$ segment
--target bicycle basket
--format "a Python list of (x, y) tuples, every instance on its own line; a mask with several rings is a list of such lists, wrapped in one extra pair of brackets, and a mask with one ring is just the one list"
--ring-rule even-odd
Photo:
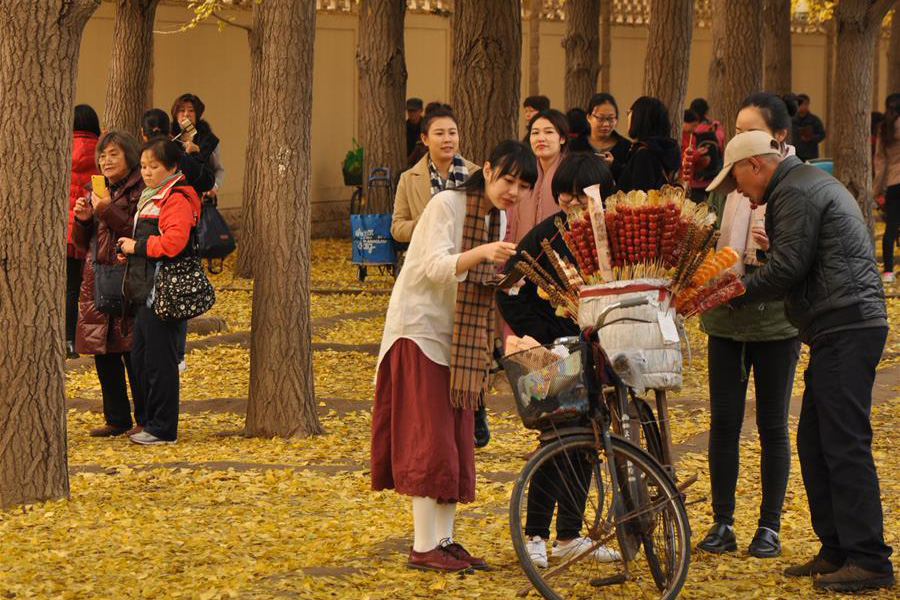
[(590, 387), (592, 363), (592, 355), (590, 345), (584, 342), (540, 346), (506, 356), (499, 361), (506, 373), (515, 398), (517, 409), (525, 427), (535, 429), (557, 422), (571, 419), (586, 415), (590, 412)]

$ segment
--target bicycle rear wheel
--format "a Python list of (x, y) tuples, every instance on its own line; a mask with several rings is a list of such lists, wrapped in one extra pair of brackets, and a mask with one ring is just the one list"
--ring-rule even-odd
[[(619, 438), (611, 436), (611, 457), (601, 448), (598, 452), (593, 436), (579, 435), (563, 438), (542, 448), (527, 462), (515, 484), (510, 505), (510, 528), (513, 542), (520, 564), (534, 587), (548, 600), (593, 599), (671, 599), (676, 597), (684, 582), (688, 570), (690, 541), (687, 517), (680, 495), (661, 467), (646, 452)], [(561, 559), (551, 555), (549, 568), (541, 569), (531, 561), (526, 543), (538, 528), (547, 527), (572, 531), (573, 525), (582, 527), (577, 534), (587, 539), (581, 549)], [(626, 552), (619, 541), (634, 536), (644, 541), (645, 552)], [(653, 560), (646, 554), (648, 538), (653, 549)], [(623, 530), (631, 531), (631, 535), (621, 536)], [(573, 515), (582, 506), (581, 514)], [(622, 486), (623, 476), (628, 483)]]

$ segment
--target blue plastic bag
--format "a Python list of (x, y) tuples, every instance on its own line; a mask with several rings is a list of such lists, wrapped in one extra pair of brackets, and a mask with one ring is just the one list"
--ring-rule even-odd
[(392, 214), (351, 214), (350, 218), (352, 233), (352, 264), (394, 264), (396, 261), (393, 241), (390, 231), (392, 219)]

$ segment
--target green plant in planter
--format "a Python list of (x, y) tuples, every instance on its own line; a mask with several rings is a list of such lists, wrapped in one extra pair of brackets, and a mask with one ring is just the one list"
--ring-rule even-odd
[(363, 149), (354, 137), (352, 149), (348, 151), (342, 165), (342, 172), (345, 185), (352, 186), (362, 185), (363, 177), (363, 161), (364, 153)]

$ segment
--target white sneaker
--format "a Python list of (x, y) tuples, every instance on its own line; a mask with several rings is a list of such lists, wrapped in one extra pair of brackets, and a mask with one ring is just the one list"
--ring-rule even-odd
[(145, 445), (160, 445), (175, 444), (176, 440), (162, 440), (145, 431), (142, 431), (129, 436), (129, 439), (136, 444)]
[(895, 281), (895, 276), (893, 272), (884, 272), (882, 276), (883, 283), (888, 284), (894, 283)]
[[(595, 543), (588, 537), (581, 537), (565, 542), (556, 541), (553, 545), (552, 554), (555, 558), (565, 559), (581, 552)], [(598, 546), (593, 552), (593, 558), (599, 562), (615, 562), (621, 560), (621, 556), (619, 552), (606, 546)]]
[(182, 374), (186, 372), (187, 368), (185, 360), (181, 360), (181, 361), (178, 366), (179, 373), (183, 373)]
[(539, 568), (548, 568), (548, 562), (546, 546), (545, 541), (539, 536), (535, 536), (526, 542), (526, 548), (533, 563)]

